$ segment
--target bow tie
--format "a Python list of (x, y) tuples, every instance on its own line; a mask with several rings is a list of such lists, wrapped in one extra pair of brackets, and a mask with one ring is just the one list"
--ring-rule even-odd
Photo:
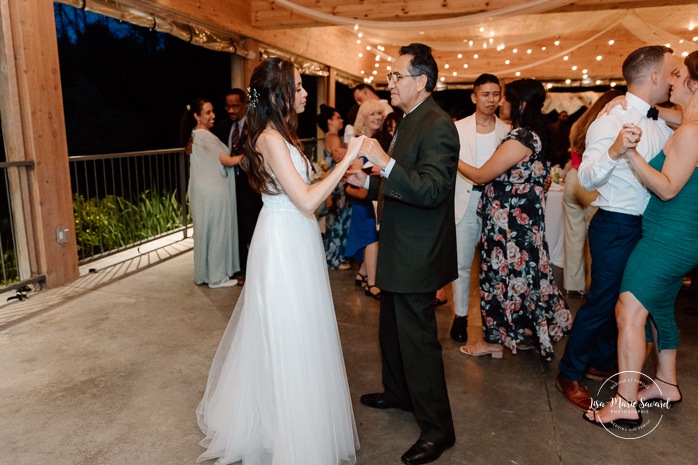
[(658, 118), (659, 113), (657, 108), (653, 106), (651, 106), (648, 110), (646, 116), (654, 120), (657, 120)]

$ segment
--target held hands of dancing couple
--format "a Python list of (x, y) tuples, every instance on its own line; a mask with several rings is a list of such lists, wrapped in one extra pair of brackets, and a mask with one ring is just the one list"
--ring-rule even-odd
[[(375, 139), (361, 136), (363, 140), (360, 146), (359, 155), (367, 158), (370, 163), (372, 163), (374, 172), (378, 169), (382, 170), (386, 168), (391, 158), (382, 148), (379, 142)], [(348, 183), (357, 187), (364, 187), (365, 182), (368, 175), (366, 172), (362, 171), (361, 167), (353, 167), (348, 170), (344, 179)]]
[[(642, 129), (632, 123), (626, 123), (608, 152), (610, 157), (615, 160), (625, 157), (633, 168), (637, 175), (644, 184), (662, 200), (666, 201), (675, 197), (691, 176), (698, 161), (693, 157), (685, 155), (696, 152), (686, 145), (692, 144), (692, 137), (674, 137), (668, 141), (664, 148), (664, 152), (669, 156), (673, 153), (681, 153), (685, 156), (675, 158), (672, 163), (666, 164), (661, 171), (653, 170), (637, 151), (636, 148), (642, 137)], [(692, 129), (688, 125), (684, 125), (677, 132), (689, 131)]]

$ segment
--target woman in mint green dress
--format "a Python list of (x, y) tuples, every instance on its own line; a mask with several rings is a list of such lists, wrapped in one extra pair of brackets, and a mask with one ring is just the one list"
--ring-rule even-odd
[[(619, 382), (616, 397), (601, 410), (591, 410), (585, 414), (585, 420), (608, 427), (613, 424), (630, 427), (642, 426), (641, 412), (636, 406), (640, 401), (646, 405), (669, 405), (682, 401), (677, 381), (676, 364), (678, 333), (674, 315), (674, 303), (685, 275), (698, 265), (698, 237), (695, 233), (695, 226), (698, 222), (698, 132), (698, 52), (691, 52), (672, 82), (671, 102), (682, 106), (683, 113), (660, 110), (660, 116), (669, 122), (681, 122), (680, 127), (667, 142), (662, 152), (648, 163), (634, 150), (641, 137), (641, 130), (633, 124), (625, 125), (619, 136), (627, 150), (625, 156), (639, 178), (652, 194), (642, 222), (642, 237), (631, 256), (626, 266), (616, 311), (619, 332), (618, 343)], [(639, 391), (640, 376), (646, 353), (645, 327), (649, 317), (653, 330), (658, 363), (655, 378)]]

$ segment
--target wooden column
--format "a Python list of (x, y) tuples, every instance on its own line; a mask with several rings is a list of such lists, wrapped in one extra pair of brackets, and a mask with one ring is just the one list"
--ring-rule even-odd
[(329, 74), (327, 80), (327, 104), (333, 107), (336, 107), (336, 80), (337, 70), (333, 67), (329, 67)]
[[(3, 45), (12, 49), (3, 51), (3, 56), (15, 57), (5, 64), (13, 69), (0, 77), (2, 86), (6, 86), (0, 109), (2, 116), (11, 118), (12, 125), (3, 124), (11, 133), (4, 136), (15, 142), (8, 153), (8, 160), (34, 160), (35, 168), (28, 173), (28, 198), (24, 198), (32, 232), (29, 248), (35, 256), (32, 262), (32, 274), (46, 274), (48, 287), (56, 287), (73, 281), (79, 277), (65, 126), (53, 2), (46, 0), (4, 0), (2, 9)], [(56, 239), (57, 227), (68, 228), (68, 242), (60, 245)]]

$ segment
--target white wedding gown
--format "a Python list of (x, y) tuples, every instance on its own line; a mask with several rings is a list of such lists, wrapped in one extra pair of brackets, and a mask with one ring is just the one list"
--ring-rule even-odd
[[(204, 396), (197, 409), (198, 424), (206, 436), (200, 444), (207, 449), (197, 460), (218, 459), (215, 464), (227, 464), (242, 461), (242, 465), (354, 465), (359, 446), (329, 282), (324, 250), (316, 217), (299, 211), (285, 194), (263, 196), (264, 206), (259, 216), (249, 252), (246, 282), (213, 361)], [(287, 142), (294, 165), (303, 179), (307, 182), (306, 158)]]

